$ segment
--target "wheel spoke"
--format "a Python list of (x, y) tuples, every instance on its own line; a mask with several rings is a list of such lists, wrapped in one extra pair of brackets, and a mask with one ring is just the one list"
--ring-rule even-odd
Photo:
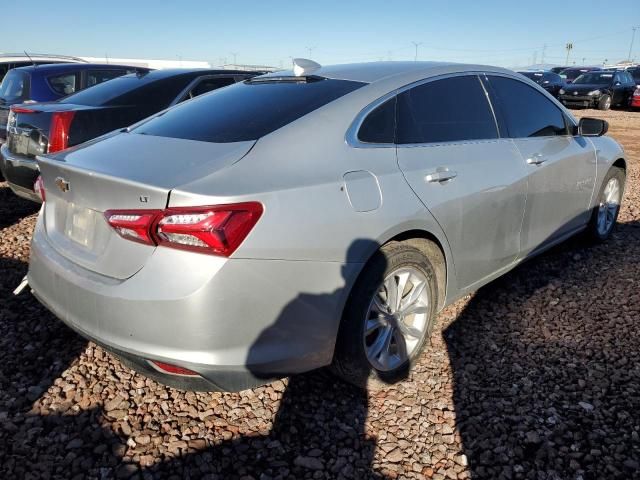
[(382, 320), (380, 316), (376, 317), (368, 320), (367, 321), (365, 328), (364, 335), (368, 337), (370, 335), (384, 326), (384, 323), (380, 320)]
[(393, 329), (391, 327), (387, 327), (382, 330), (374, 342), (369, 348), (369, 354), (370, 358), (379, 359), (386, 347), (387, 349), (393, 333)]
[(401, 303), (400, 313), (407, 315), (407, 310), (411, 308), (419, 299), (426, 286), (426, 282), (418, 280), (414, 281), (416, 282), (412, 282), (412, 287), (410, 291)]
[(408, 358), (408, 354), (407, 349), (406, 340), (403, 334), (397, 329), (394, 333), (394, 338), (397, 348), (397, 354), (401, 362), (403, 362)]
[(430, 311), (427, 305), (414, 305), (408, 307), (402, 312), (405, 317), (411, 315), (417, 315), (426, 314)]

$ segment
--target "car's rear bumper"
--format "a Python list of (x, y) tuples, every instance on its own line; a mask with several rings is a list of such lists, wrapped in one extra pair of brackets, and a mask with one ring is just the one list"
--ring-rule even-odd
[[(142, 270), (128, 279), (120, 280), (102, 276), (78, 266), (60, 255), (49, 242), (40, 217), (34, 231), (28, 279), (35, 296), (65, 323), (84, 336), (113, 351), (138, 370), (161, 382), (186, 389), (236, 391), (264, 383), (272, 378), (307, 371), (331, 363), (340, 318), (348, 289), (360, 269), (360, 264), (342, 264), (335, 262), (229, 259), (159, 247)], [(148, 360), (156, 360), (196, 371), (201, 377), (177, 377), (158, 373), (148, 364)]]
[(0, 148), (0, 170), (14, 193), (19, 196), (40, 203), (40, 199), (33, 190), (33, 185), (39, 173), (36, 160), (11, 153), (5, 143)]

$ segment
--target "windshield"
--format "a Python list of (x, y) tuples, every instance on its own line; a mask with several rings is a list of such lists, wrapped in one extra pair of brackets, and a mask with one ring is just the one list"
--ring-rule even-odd
[(614, 74), (611, 72), (588, 72), (590, 73), (585, 73), (576, 78), (576, 80), (572, 83), (577, 84), (587, 84), (606, 85), (610, 84)]
[(0, 85), (0, 97), (6, 100), (13, 99), (21, 99), (26, 94), (27, 84), (27, 77), (26, 73), (13, 70), (11, 70), (5, 76)]
[(585, 69), (582, 70), (578, 69), (566, 69), (568, 70), (564, 70), (561, 74), (561, 78), (562, 77), (568, 80), (573, 81), (581, 75), (587, 72), (589, 72), (589, 70)]
[(365, 85), (360, 82), (319, 78), (311, 78), (304, 80), (292, 77), (275, 80), (264, 77), (258, 77), (252, 81), (247, 81), (211, 92), (172, 108), (165, 113), (145, 123), (132, 131), (135, 133), (218, 143), (237, 142), (258, 139), (337, 99)]

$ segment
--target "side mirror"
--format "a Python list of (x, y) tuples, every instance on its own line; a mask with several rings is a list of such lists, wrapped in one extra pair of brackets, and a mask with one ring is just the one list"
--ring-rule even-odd
[(580, 119), (577, 129), (577, 134), (581, 136), (601, 136), (605, 134), (608, 130), (609, 125), (607, 121), (599, 119), (585, 117)]

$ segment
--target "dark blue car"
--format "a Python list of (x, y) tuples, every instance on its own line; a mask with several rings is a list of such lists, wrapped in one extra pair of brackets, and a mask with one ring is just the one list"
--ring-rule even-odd
[(105, 64), (73, 63), (36, 65), (12, 69), (5, 76), (0, 85), (0, 144), (4, 142), (6, 137), (6, 127), (10, 106), (14, 104), (53, 101), (92, 86), (128, 73), (141, 72), (148, 72), (149, 69), (121, 65)]

